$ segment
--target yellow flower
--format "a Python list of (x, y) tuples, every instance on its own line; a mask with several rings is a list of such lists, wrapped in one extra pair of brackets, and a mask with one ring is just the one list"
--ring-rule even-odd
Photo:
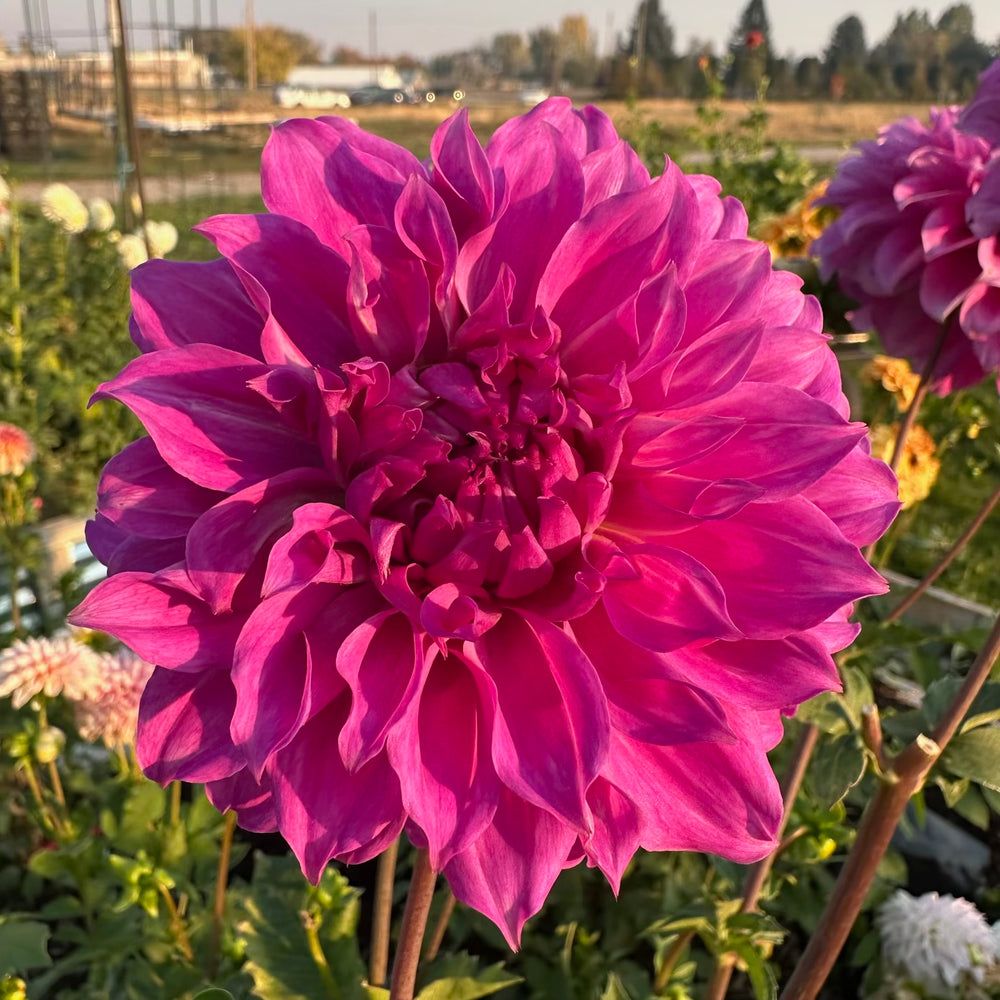
[[(936, 456), (936, 445), (929, 433), (920, 425), (912, 425), (906, 439), (896, 473), (899, 483), (899, 497), (904, 509), (926, 498), (938, 477), (940, 469), (940, 461)], [(899, 429), (899, 424), (887, 425), (872, 425), (870, 432), (873, 455), (887, 462), (891, 459)]]
[(862, 369), (861, 376), (871, 383), (880, 383), (885, 390), (893, 394), (899, 410), (905, 412), (913, 401), (920, 379), (918, 375), (912, 371), (907, 360), (878, 355)]

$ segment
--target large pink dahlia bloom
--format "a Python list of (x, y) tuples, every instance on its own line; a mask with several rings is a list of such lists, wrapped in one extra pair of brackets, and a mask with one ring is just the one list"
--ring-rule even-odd
[(772, 272), (767, 247), (746, 239), (746, 214), (708, 178), (686, 178), (672, 164), (654, 181), (603, 114), (556, 98), (501, 127), (484, 151), (461, 112), (437, 130), (428, 164), (341, 119), (293, 120), (277, 127), (263, 155), (263, 193), (270, 215), (213, 217), (200, 227), (224, 255), (213, 263), (151, 262), (134, 271), (134, 339), (144, 353), (97, 393), (131, 406), (150, 432), (108, 464), (89, 538), (111, 572), (73, 617), (113, 633), (157, 665), (141, 702), (137, 753), (150, 777), (205, 782), (212, 800), (251, 829), (280, 829), (313, 880), (332, 857), (354, 862), (374, 857), (405, 829), (461, 898), (493, 919), (513, 944), (563, 867), (585, 858), (616, 885), (635, 849), (699, 849), (750, 862), (772, 849), (782, 803), (765, 755), (781, 735), (780, 712), (839, 684), (830, 653), (851, 642), (850, 603), (885, 586), (858, 551), (882, 532), (896, 511), (894, 477), (868, 454), (863, 426), (851, 422), (817, 308), (792, 275)]
[(842, 214), (813, 245), (825, 279), (836, 273), (841, 289), (860, 304), (850, 317), (856, 329), (876, 329), (889, 354), (910, 360), (915, 370), (922, 371), (934, 355), (944, 329), (945, 337), (933, 374), (932, 388), (941, 395), (976, 383), (1000, 366), (1000, 309), (996, 308), (998, 259), (995, 239), (984, 239), (968, 225), (967, 204), (984, 179), (992, 152), (989, 140), (957, 130), (958, 108), (932, 109), (928, 126), (914, 118), (904, 118), (882, 129), (877, 140), (860, 143), (856, 154), (842, 161), (823, 201), (841, 207)]

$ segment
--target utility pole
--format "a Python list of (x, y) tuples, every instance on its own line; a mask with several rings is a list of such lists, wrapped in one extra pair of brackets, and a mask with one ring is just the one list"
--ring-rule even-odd
[(254, 9), (253, 0), (246, 0), (246, 84), (249, 91), (254, 92), (257, 88), (257, 69)]
[[(135, 119), (121, 0), (107, 0), (106, 9), (109, 38), (112, 55), (115, 83), (117, 135), (118, 144), (119, 180), (123, 222), (133, 216), (138, 218), (148, 255), (149, 251), (139, 147)], [(130, 177), (134, 182), (137, 205), (134, 210), (128, 195)]]

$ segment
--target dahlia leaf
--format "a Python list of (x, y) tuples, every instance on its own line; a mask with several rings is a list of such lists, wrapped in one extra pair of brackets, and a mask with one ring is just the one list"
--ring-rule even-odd
[(47, 948), (50, 932), (48, 926), (40, 922), (13, 918), (8, 915), (0, 917), (0, 976), (53, 965)]
[(492, 994), (523, 981), (522, 977), (512, 974), (500, 963), (481, 969), (475, 959), (465, 953), (446, 956), (432, 966), (428, 973), (433, 980), (417, 994), (416, 1000), (472, 1000)]
[(814, 755), (814, 759), (810, 772), (812, 790), (822, 808), (829, 809), (843, 798), (863, 777), (867, 764), (867, 758), (857, 732), (848, 732), (828, 740), (821, 741)]

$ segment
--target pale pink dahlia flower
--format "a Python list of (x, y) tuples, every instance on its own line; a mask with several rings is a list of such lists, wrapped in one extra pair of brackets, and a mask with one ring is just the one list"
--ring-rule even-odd
[(673, 164), (654, 181), (603, 114), (556, 98), (502, 126), (483, 151), (461, 112), (438, 128), (428, 163), (340, 118), (298, 119), (277, 126), (263, 156), (263, 193), (270, 215), (213, 217), (200, 227), (224, 255), (213, 263), (149, 262), (134, 273), (133, 335), (143, 354), (97, 393), (131, 406), (151, 432), (108, 464), (89, 540), (111, 571), (73, 618), (115, 634), (157, 666), (141, 700), (137, 754), (150, 777), (205, 782), (212, 800), (251, 829), (280, 829), (314, 881), (330, 858), (361, 862), (378, 854), (405, 829), (461, 898), (493, 919), (513, 944), (564, 866), (586, 858), (616, 885), (635, 849), (699, 849), (750, 862), (772, 850), (782, 802), (765, 754), (781, 736), (780, 712), (839, 684), (830, 653), (851, 642), (850, 603), (885, 586), (857, 551), (882, 533), (897, 509), (893, 476), (869, 455), (863, 426), (851, 422), (816, 304), (789, 273), (772, 273), (767, 247), (746, 239), (746, 213), (709, 178), (683, 176)]
[(934, 369), (933, 389), (941, 395), (974, 384), (1000, 366), (1000, 311), (994, 304), (998, 254), (995, 239), (982, 239), (968, 227), (967, 204), (982, 182), (992, 151), (988, 140), (957, 131), (958, 108), (931, 110), (929, 126), (907, 117), (881, 129), (877, 140), (860, 143), (856, 154), (841, 162), (823, 201), (841, 207), (842, 214), (812, 246), (825, 279), (836, 273), (841, 289), (860, 304), (850, 317), (856, 329), (876, 329), (887, 353), (910, 360), (915, 371), (922, 371), (933, 356), (945, 324), (947, 334)]
[(92, 674), (98, 655), (92, 649), (78, 642), (69, 633), (46, 638), (29, 638), (17, 641), (0, 651), (0, 697), (11, 696), (13, 707), (20, 708), (40, 693), (53, 698), (65, 691), (69, 697), (75, 697), (81, 685), (86, 683)]
[(140, 699), (154, 666), (139, 657), (130, 650), (123, 649), (113, 653), (95, 654), (93, 666), (84, 683), (72, 692), (66, 691), (74, 698), (75, 720), (81, 736), (91, 742), (102, 741), (110, 747), (134, 744)]

